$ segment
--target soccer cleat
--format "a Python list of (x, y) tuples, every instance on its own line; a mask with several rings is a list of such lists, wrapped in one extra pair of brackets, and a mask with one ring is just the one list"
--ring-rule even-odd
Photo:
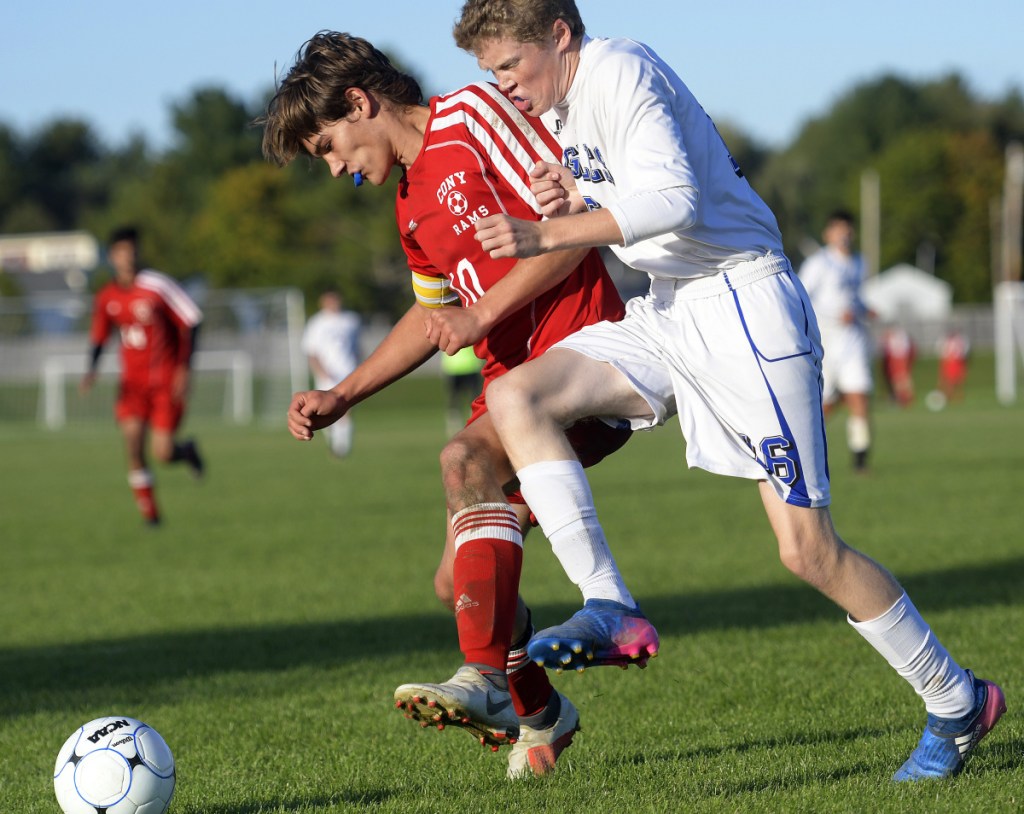
[(929, 714), (924, 732), (917, 746), (909, 758), (893, 776), (893, 780), (899, 782), (952, 777), (960, 772), (967, 758), (977, 745), (988, 733), (1006, 711), (1005, 696), (999, 685), (977, 678), (968, 669), (974, 688), (976, 707), (966, 716), (959, 719), (943, 719)]
[(521, 731), (509, 692), (496, 689), (475, 667), (463, 665), (451, 679), (441, 684), (404, 684), (397, 688), (394, 695), (396, 708), (403, 710), (406, 717), (418, 721), (423, 728), (435, 725), (440, 731), (449, 725), (466, 729), (483, 745), (489, 746), (496, 752), (501, 745), (515, 744)]
[(527, 647), (530, 658), (538, 664), (560, 672), (567, 669), (581, 671), (588, 667), (601, 666), (618, 666), (624, 669), (631, 664), (644, 668), (650, 658), (657, 655), (659, 644), (657, 631), (638, 607), (633, 609), (612, 600), (588, 599), (584, 607), (563, 624), (542, 630), (534, 635)]
[(189, 439), (183, 445), (184, 459), (189, 467), (193, 476), (197, 479), (202, 479), (204, 475), (205, 467), (204, 461), (199, 452), (197, 442), (193, 439)]
[(553, 726), (541, 729), (522, 724), (518, 741), (514, 744), (510, 753), (507, 777), (512, 780), (523, 778), (531, 773), (535, 776), (542, 776), (554, 771), (556, 762), (561, 752), (571, 745), (576, 732), (580, 730), (578, 712), (569, 699), (560, 693), (556, 693), (560, 704), (559, 715)]

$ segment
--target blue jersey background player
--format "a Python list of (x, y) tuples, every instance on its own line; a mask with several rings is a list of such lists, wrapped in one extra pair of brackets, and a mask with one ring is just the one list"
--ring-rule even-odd
[[(929, 716), (921, 741), (894, 779), (913, 780), (953, 775), (1006, 709), (1002, 690), (955, 663), (890, 572), (840, 539), (832, 524), (820, 385), (821, 347), (816, 320), (804, 289), (783, 254), (775, 219), (739, 172), (710, 119), (677, 75), (648, 46), (628, 40), (588, 38), (573, 0), (469, 0), (455, 28), (456, 43), (472, 53), (522, 112), (554, 116), (565, 165), (537, 166), (533, 188), (551, 219), (534, 223), (498, 215), (477, 222), (477, 238), (494, 257), (526, 257), (568, 247), (607, 245), (627, 264), (651, 276), (650, 294), (630, 301), (623, 321), (588, 326), (494, 384), (487, 398), (492, 417), (531, 507), (548, 537), (577, 539), (582, 550), (605, 545), (584, 473), (562, 437), (561, 428), (583, 414), (627, 418), (635, 429), (653, 427), (678, 412), (689, 465), (756, 481), (785, 566), (845, 609), (851, 624), (923, 698)], [(530, 654), (555, 665), (563, 642), (602, 641), (602, 609), (586, 607), (563, 627), (537, 633)]]

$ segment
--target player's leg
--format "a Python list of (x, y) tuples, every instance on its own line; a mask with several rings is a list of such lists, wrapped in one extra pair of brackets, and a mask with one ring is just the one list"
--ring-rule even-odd
[(327, 428), (326, 432), (331, 453), (334, 457), (341, 458), (347, 457), (351, 453), (353, 442), (353, 433), (354, 427), (351, 415), (347, 414), (340, 418)]
[(893, 576), (873, 560), (845, 544), (835, 531), (827, 508), (803, 508), (782, 502), (773, 488), (761, 482), (761, 495), (770, 521), (778, 539), (781, 560), (788, 569), (830, 598), (847, 612), (850, 623), (914, 689), (924, 701), (929, 719), (918, 747), (893, 778), (900, 781), (947, 777), (959, 772), (969, 754), (1005, 711), (1005, 699), (999, 686), (977, 678), (954, 661)]
[[(520, 722), (520, 737), (509, 754), (508, 777), (517, 778), (531, 774), (541, 775), (552, 771), (561, 752), (570, 745), (579, 726), (579, 717), (571, 701), (552, 687), (545, 671), (528, 657), (527, 646), (534, 631), (528, 606), (519, 597), (506, 666), (509, 693)], [(480, 449), (486, 450), (493, 470), (490, 480), (495, 483), (512, 478), (511, 468), (498, 441), (489, 414), (485, 413), (466, 430), (468, 439), (475, 439)], [(445, 549), (434, 579), (435, 592), (441, 602), (454, 611), (456, 602), (454, 584), (455, 541), (449, 513)], [(472, 499), (472, 493), (482, 487), (471, 483), (480, 478), (480, 473), (466, 477), (466, 458), (453, 452), (443, 456), (446, 482), (453, 493), (463, 494), (462, 501)], [(530, 526), (530, 509), (514, 496), (510, 501), (517, 515), (524, 539)]]
[[(846, 545), (836, 533), (827, 508), (830, 498), (819, 370), (821, 355), (813, 314), (799, 281), (791, 274), (781, 273), (737, 287), (730, 297), (692, 302), (689, 311), (704, 340), (687, 342), (686, 371), (697, 371), (682, 383), (700, 393), (697, 399), (680, 390), (680, 424), (695, 429), (687, 438), (687, 459), (702, 465), (705, 458), (718, 472), (759, 479), (763, 503), (778, 541), (780, 556), (785, 566), (846, 610), (853, 625), (925, 699), (931, 721), (945, 721), (927, 732), (922, 744), (896, 778), (903, 779), (950, 774), (958, 770), (963, 757), (1002, 714), (1002, 693), (992, 685), (977, 681), (951, 660), (891, 574), (874, 561)], [(962, 754), (944, 733), (971, 731)], [(938, 752), (945, 767), (934, 772)], [(953, 751), (935, 746), (944, 742)], [(755, 461), (760, 470), (746, 468)], [(729, 273), (734, 283), (740, 273)]]
[(846, 429), (847, 433), (847, 444), (851, 454), (854, 471), (863, 472), (867, 469), (867, 460), (871, 445), (870, 411), (870, 396), (868, 392), (850, 392), (845, 395), (844, 399), (849, 412)]
[(519, 737), (519, 722), (510, 696), (506, 667), (513, 634), (522, 557), (522, 532), (517, 514), (505, 498), (501, 484), (512, 478), (506, 459), (488, 420), (480, 419), (456, 435), (441, 452), (441, 463), (452, 537), (435, 580), (435, 589), (443, 598), (447, 591), (447, 566), (451, 564), (451, 594), (464, 664), (452, 679), (441, 684), (405, 684), (395, 691), (396, 706), (425, 725), (461, 725), (480, 737), (481, 742), (496, 747)]
[(637, 416), (652, 422), (653, 410), (623, 375), (611, 365), (570, 349), (557, 347), (495, 381), (488, 390), (488, 405), (519, 480), (525, 497), (570, 579), (581, 589), (585, 607), (565, 624), (539, 632), (528, 647), (532, 658), (554, 669), (577, 669), (604, 664), (645, 664), (648, 657), (657, 653), (658, 635), (636, 604), (623, 581), (601, 528), (584, 470), (564, 431), (580, 418), (596, 415)]
[(137, 507), (145, 522), (151, 525), (158, 525), (160, 521), (160, 513), (155, 499), (154, 482), (152, 474), (147, 465), (145, 453), (146, 425), (145, 420), (137, 416), (124, 414), (119, 419), (119, 425), (124, 441), (128, 470), (128, 479)]
[[(511, 635), (504, 634), (505, 620), (495, 626), (493, 614), (490, 623), (505, 643), (506, 652), (502, 655), (509, 696), (519, 721), (520, 736), (509, 756), (509, 778), (551, 772), (560, 753), (571, 744), (580, 719), (569, 699), (553, 689), (545, 672), (528, 658), (526, 648), (533, 631), (528, 608), (520, 597), (515, 604)], [(463, 572), (451, 509), (465, 503), (493, 501), (502, 490), (498, 483), (512, 479), (511, 470), (486, 413), (462, 432), (460, 440), (442, 452), (442, 465), (450, 505), (445, 550), (434, 578), (435, 592), (442, 603), (456, 612), (462, 646), (467, 625), (482, 623), (472, 599), (460, 603), (465, 592), (455, 590)], [(466, 674), (458, 682), (438, 685), (404, 685), (396, 691), (396, 703), (407, 715), (429, 726), (450, 723), (454, 707), (467, 714), (453, 722), (478, 734), (488, 743), (495, 727), (490, 715), (480, 716), (473, 696), (484, 695), (484, 708), (501, 705), (501, 682), (494, 680), (491, 666), (478, 663), (475, 670), (488, 680), (489, 687), (474, 679), (476, 688), (465, 688)], [(523, 503), (512, 503), (523, 537), (529, 526), (529, 510)], [(497, 659), (496, 654), (472, 654), (463, 647), (467, 659)], [(497, 584), (494, 592), (501, 594), (502, 588)]]
[(853, 326), (844, 330), (837, 348), (840, 355), (838, 362), (838, 388), (842, 393), (848, 412), (846, 427), (847, 444), (855, 472), (865, 472), (871, 444), (870, 407), (870, 398), (873, 388), (871, 341), (866, 330), (858, 326)]
[(153, 394), (151, 412), (151, 451), (154, 458), (164, 464), (186, 463), (194, 477), (200, 478), (204, 475), (205, 464), (199, 450), (197, 441), (193, 438), (177, 440), (176, 433), (184, 416), (185, 402), (173, 397), (169, 388), (164, 388)]
[(512, 479), (512, 473), (489, 418), (486, 413), (447, 442), (440, 455), (442, 479), (454, 534), (454, 553), (452, 568), (455, 611), (460, 641), (467, 663), (495, 669), (503, 677), (514, 622), (522, 557), (522, 532), (518, 515), (506, 499), (502, 485)]

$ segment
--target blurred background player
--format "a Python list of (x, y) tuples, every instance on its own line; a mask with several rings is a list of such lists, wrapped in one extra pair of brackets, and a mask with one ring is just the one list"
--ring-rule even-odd
[(196, 304), (173, 279), (157, 271), (140, 268), (137, 230), (130, 226), (116, 229), (109, 238), (107, 256), (115, 277), (96, 294), (90, 336), (92, 347), (88, 370), (80, 383), (82, 392), (89, 392), (96, 379), (98, 362), (105, 342), (113, 329), (119, 330), (121, 350), (121, 372), (115, 414), (124, 439), (128, 462), (128, 478), (137, 506), (147, 524), (159, 525), (160, 515), (154, 493), (154, 479), (146, 460), (146, 436), (151, 433), (151, 453), (160, 463), (185, 463), (197, 477), (202, 475), (204, 466), (195, 439), (175, 441), (175, 434), (185, 413), (190, 374), (190, 362), (202, 314)]
[(849, 412), (847, 423), (847, 441), (855, 471), (865, 471), (871, 443), (870, 408), (873, 387), (872, 368), (872, 342), (867, 323), (873, 313), (862, 300), (861, 291), (866, 275), (861, 257), (853, 250), (855, 231), (853, 215), (844, 210), (836, 210), (828, 216), (823, 232), (824, 246), (807, 258), (800, 269), (799, 274), (817, 315), (824, 355), (822, 368), (824, 409), (827, 417), (840, 399), (845, 403)]
[[(589, 38), (574, 0), (468, 0), (454, 29), (456, 42), (492, 74), (517, 108), (531, 115), (557, 114), (564, 164), (540, 164), (532, 170), (533, 188), (547, 220), (521, 220), (503, 212), (475, 222), (476, 237), (493, 257), (530, 257), (565, 248), (607, 245), (627, 264), (650, 275), (650, 293), (629, 300), (623, 320), (588, 326), (491, 384), (487, 407), (530, 506), (545, 532), (573, 517), (592, 520), (576, 525), (581, 533), (603, 538), (586, 478), (560, 430), (581, 415), (628, 417), (634, 429), (651, 428), (678, 413), (689, 465), (755, 481), (784, 566), (846, 611), (848, 621), (924, 701), (928, 719), (918, 746), (892, 778), (900, 782), (957, 775), (970, 753), (1007, 710), (1000, 687), (976, 677), (953, 660), (890, 572), (840, 539), (833, 525), (820, 384), (821, 342), (807, 295), (782, 252), (782, 240), (773, 214), (749, 185), (708, 116), (678, 75), (647, 46), (625, 38)], [(527, 650), (557, 667), (560, 646), (589, 629), (578, 614), (560, 627), (539, 632)]]
[(882, 355), (882, 368), (890, 400), (901, 407), (908, 407), (914, 399), (913, 366), (916, 356), (916, 347), (908, 332), (902, 326), (894, 325), (884, 329), (881, 337)]
[(942, 396), (942, 405), (959, 401), (963, 398), (963, 387), (967, 376), (970, 351), (970, 343), (966, 335), (955, 329), (950, 329), (938, 343), (939, 371), (939, 391)]
[[(349, 375), (360, 362), (360, 348), (361, 320), (356, 313), (344, 309), (342, 297), (336, 289), (327, 289), (320, 295), (318, 312), (311, 317), (305, 327), (301, 342), (301, 347), (308, 360), (316, 389), (328, 390)], [(350, 415), (346, 414), (325, 430), (331, 453), (341, 459), (351, 452), (353, 436), (353, 423)]]
[[(472, 221), (490, 212), (507, 211), (538, 220), (541, 211), (529, 187), (529, 170), (538, 159), (554, 160), (558, 145), (540, 122), (523, 116), (494, 86), (480, 82), (423, 104), (420, 88), (365, 39), (324, 31), (305, 44), (264, 116), (264, 155), (282, 165), (301, 154), (324, 158), (333, 176), (358, 175), (372, 185), (383, 185), (397, 166), (403, 173), (397, 190), (396, 217), (401, 241), (411, 271), (415, 302), (373, 353), (350, 376), (329, 390), (294, 394), (288, 415), (288, 428), (296, 439), (307, 440), (359, 403), (422, 364), (439, 349), (450, 353), (470, 344), (484, 361), (484, 387), (583, 325), (623, 316), (622, 302), (596, 251), (577, 250), (521, 262), (491, 259), (474, 238)], [(517, 740), (509, 756), (509, 777), (548, 773), (577, 730), (579, 717), (570, 700), (553, 689), (543, 669), (529, 660), (526, 649), (532, 630), (528, 611), (517, 595), (528, 509), (505, 499), (515, 480), (480, 394), (469, 422), (441, 451), (441, 464), (448, 509), (445, 550), (435, 576), (435, 593), (454, 613), (464, 664), (450, 680), (437, 684), (404, 684), (395, 691), (396, 706), (423, 725), (462, 726), (492, 748)], [(621, 653), (597, 654), (593, 664), (645, 661), (657, 648), (657, 633), (636, 607), (607, 548), (588, 551), (592, 591), (619, 602), (609, 625), (626, 635)], [(626, 442), (630, 430), (590, 420), (568, 430), (582, 458), (593, 464)]]
[(481, 391), (483, 384), (482, 372), (483, 361), (476, 356), (472, 346), (468, 346), (450, 355), (446, 353), (441, 355), (441, 369), (446, 387), (446, 413), (445, 420), (447, 436), (451, 438), (464, 426), (471, 413), (473, 401)]

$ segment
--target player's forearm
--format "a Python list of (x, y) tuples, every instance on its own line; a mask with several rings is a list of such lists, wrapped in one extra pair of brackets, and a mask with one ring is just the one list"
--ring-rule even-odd
[(103, 343), (97, 343), (92, 346), (90, 350), (88, 369), (88, 373), (92, 374), (97, 370), (99, 359), (102, 353), (103, 347)]
[(362, 401), (396, 381), (421, 365), (438, 350), (425, 336), (423, 313), (420, 306), (414, 305), (396, 324), (381, 343), (349, 376), (332, 388), (334, 393), (351, 405)]
[(646, 239), (669, 233), (682, 231), (692, 227), (696, 221), (698, 196), (696, 188), (688, 186), (679, 186), (663, 189), (648, 190), (617, 201), (607, 208), (619, 227), (622, 238), (622, 245), (629, 246)]
[(480, 315), (483, 322), (491, 327), (563, 281), (570, 275), (588, 253), (589, 248), (575, 248), (525, 259), (520, 259), (508, 273), (489, 288), (485, 295), (470, 307)]
[(201, 325), (197, 324), (190, 329), (188, 336), (187, 353), (184, 360), (186, 365), (190, 365), (193, 356), (198, 346), (198, 337)]
[(188, 327), (180, 326), (178, 332), (178, 346), (176, 358), (178, 365), (182, 367), (190, 367), (191, 361), (196, 348), (199, 328), (199, 325)]
[(562, 249), (588, 248), (623, 244), (623, 236), (619, 226), (610, 212), (604, 208), (575, 215), (569, 215), (550, 219), (537, 224), (540, 232), (540, 243), (544, 252), (549, 252)]

